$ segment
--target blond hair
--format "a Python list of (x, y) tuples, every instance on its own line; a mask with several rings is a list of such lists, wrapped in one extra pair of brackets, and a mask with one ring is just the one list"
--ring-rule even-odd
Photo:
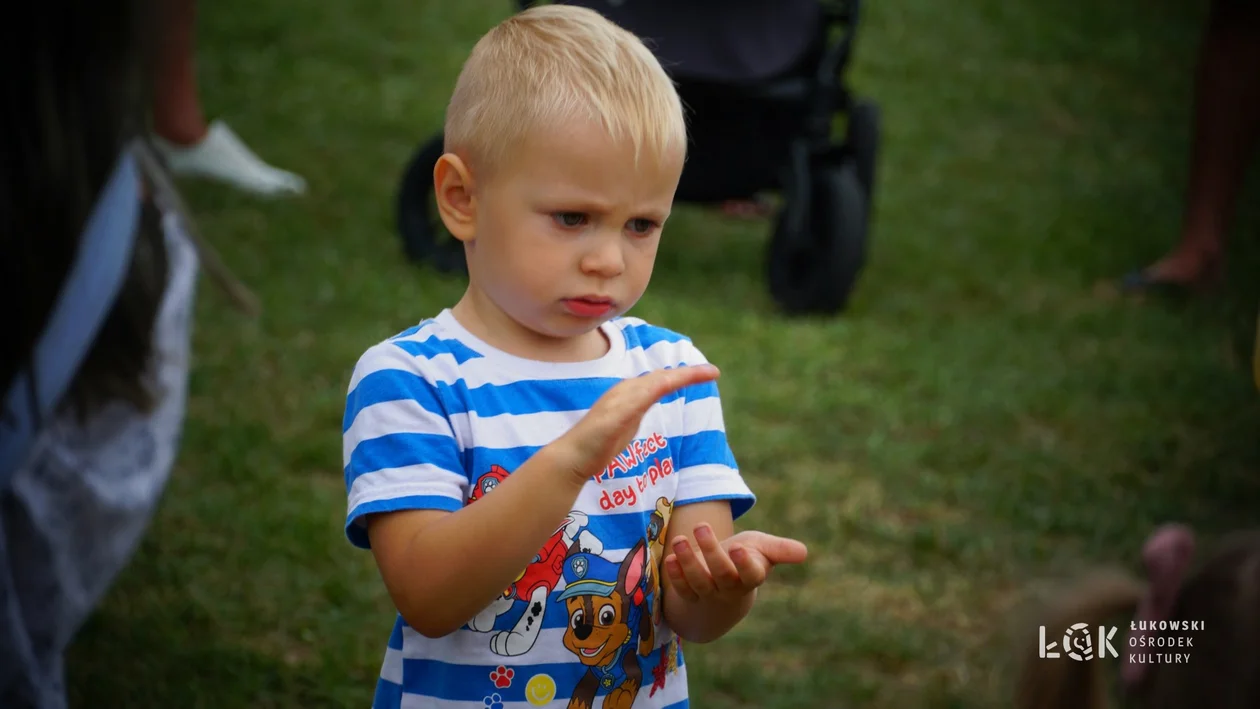
[(458, 153), (476, 166), (492, 170), (504, 157), (512, 145), (539, 128), (585, 119), (600, 122), (614, 140), (630, 139), (636, 162), (644, 149), (657, 156), (686, 148), (686, 129), (682, 105), (673, 83), (653, 54), (639, 38), (590, 9), (560, 4), (536, 6), (507, 19), (488, 32), (474, 47), (461, 72), (448, 107), (445, 126), (445, 150)]

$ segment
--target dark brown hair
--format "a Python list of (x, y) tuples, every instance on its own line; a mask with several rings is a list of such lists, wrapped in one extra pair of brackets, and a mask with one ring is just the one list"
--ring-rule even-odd
[[(78, 250), (80, 234), (100, 192), (126, 144), (145, 134), (150, 51), (147, 38), (154, 37), (152, 0), (93, 0), (89, 2), (45, 0), (24, 6), (22, 20), (9, 23), (0, 50), (6, 66), (0, 122), (0, 262), (0, 304), (5, 310), (4, 336), (0, 340), (0, 396), (7, 392), (17, 372), (31, 365), (32, 349), (42, 332)], [(146, 384), (153, 326), (167, 279), (166, 253), (156, 210), (146, 203), (126, 279), (64, 400), (83, 416), (106, 401), (123, 400), (143, 409), (151, 406), (153, 393)]]
[[(1186, 662), (1145, 665), (1141, 681), (1129, 691), (1131, 705), (1145, 709), (1255, 709), (1260, 706), (1260, 533), (1248, 532), (1230, 536), (1180, 585), (1167, 620), (1203, 622), (1202, 630), (1193, 634), (1193, 647)], [(1121, 630), (1114, 645), (1123, 658), (1130, 649), (1122, 637), (1148, 589), (1146, 583), (1122, 571), (1096, 573), (1082, 580), (1045, 608), (1040, 619), (1033, 625), (1032, 643), (1021, 651), (1023, 665), (1017, 678), (1015, 705), (1018, 709), (1104, 709), (1110, 706), (1108, 687), (1113, 684), (1105, 673), (1119, 674), (1116, 662), (1042, 659), (1039, 655), (1037, 625), (1045, 625), (1047, 638), (1058, 638), (1075, 622), (1093, 627), (1115, 621)]]

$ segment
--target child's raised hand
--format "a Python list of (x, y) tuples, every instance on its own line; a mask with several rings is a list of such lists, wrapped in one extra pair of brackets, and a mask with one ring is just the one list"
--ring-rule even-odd
[(622, 381), (601, 396), (577, 424), (557, 442), (564, 445), (569, 467), (581, 483), (598, 474), (632, 441), (646, 412), (663, 397), (681, 388), (716, 379), (719, 375), (717, 368), (708, 364), (651, 371), (644, 375)]
[(732, 600), (747, 594), (762, 585), (773, 567), (779, 564), (802, 563), (807, 558), (807, 547), (798, 540), (775, 536), (756, 531), (743, 531), (719, 543), (710, 526), (703, 524), (695, 527), (694, 534), (699, 551), (682, 534), (673, 540), (673, 552), (664, 558), (664, 568), (675, 589), (683, 598), (693, 601), (709, 598)]

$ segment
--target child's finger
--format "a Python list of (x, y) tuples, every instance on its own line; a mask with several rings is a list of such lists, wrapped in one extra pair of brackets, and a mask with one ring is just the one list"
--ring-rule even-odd
[(675, 554), (671, 554), (663, 562), (666, 574), (671, 580), (674, 590), (685, 599), (691, 601), (698, 601), (700, 596), (691, 588), (687, 581)]
[(807, 559), (808, 551), (806, 545), (798, 540), (776, 536), (760, 532), (750, 532), (747, 544), (757, 550), (771, 565), (803, 563)]
[(689, 586), (700, 596), (706, 596), (712, 594), (714, 590), (714, 583), (705, 564), (685, 536), (679, 536), (674, 543), (673, 548), (683, 574)]
[(717, 379), (720, 374), (719, 370), (713, 364), (703, 364), (676, 367), (671, 369), (654, 371), (641, 377), (636, 380), (641, 388), (637, 398), (644, 411), (665, 396), (681, 388)]
[(649, 409), (667, 395), (685, 387), (717, 379), (720, 371), (710, 363), (655, 370), (637, 377), (620, 382), (601, 397), (592, 411), (597, 409), (609, 412), (615, 421), (620, 422), (641, 419)]
[(730, 559), (737, 569), (742, 584), (745, 588), (752, 589), (761, 586), (765, 581), (768, 575), (768, 565), (760, 555), (742, 546), (736, 545), (729, 550)]
[(715, 587), (720, 591), (727, 591), (739, 589), (742, 585), (740, 573), (736, 566), (720, 543), (709, 525), (701, 524), (694, 529), (693, 533), (697, 543), (704, 557), (710, 576), (713, 580)]
[(563, 438), (571, 443), (560, 448), (568, 451), (566, 467), (571, 465), (575, 474), (583, 481), (601, 471), (631, 440), (647, 411), (665, 396), (682, 388), (716, 379), (719, 374), (717, 368), (709, 364), (703, 364), (656, 370), (634, 378), (623, 380), (602, 395), (595, 404)]

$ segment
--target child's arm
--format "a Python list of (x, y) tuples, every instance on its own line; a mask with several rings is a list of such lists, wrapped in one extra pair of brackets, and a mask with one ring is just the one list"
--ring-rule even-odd
[[(727, 439), (720, 395), (716, 382), (700, 382), (682, 391), (681, 434), (670, 442), (676, 445), (677, 498), (668, 527), (670, 546), (663, 561), (663, 615), (669, 626), (685, 640), (702, 643), (718, 639), (733, 627), (752, 609), (757, 589), (775, 563), (800, 563), (807, 553), (802, 543), (749, 531), (733, 536), (733, 519), (750, 508), (755, 497), (743, 481)], [(683, 348), (682, 361), (693, 365), (708, 362), (704, 355), (688, 341)]]
[[(698, 544), (697, 535), (704, 539), (707, 534), (723, 541), (733, 535), (733, 523), (729, 501), (693, 503), (674, 509), (669, 528), (672, 535), (665, 553), (663, 581), (664, 592), (663, 613), (665, 621), (680, 637), (689, 642), (706, 643), (722, 636), (742, 620), (751, 609), (756, 598), (755, 587), (751, 592), (708, 603), (699, 602), (698, 593), (695, 601), (683, 596), (690, 588), (687, 583), (676, 584), (671, 576), (681, 576), (679, 561), (679, 543), (684, 540), (694, 550)], [(732, 579), (713, 578), (713, 584), (728, 584)]]
[(529, 459), (487, 496), (455, 511), (433, 509), (398, 510), (368, 517), (368, 536), (384, 582), (399, 612), (411, 627), (430, 638), (450, 634), (469, 621), (515, 579), (561, 523), (586, 481), (599, 472), (634, 436), (646, 411), (660, 398), (681, 387), (718, 376), (713, 367), (690, 367), (659, 371), (619, 383), (596, 402), (575, 427)]
[(808, 554), (805, 545), (798, 541), (753, 531), (734, 534), (730, 505), (726, 500), (685, 505), (676, 509), (670, 523), (670, 531), (679, 530), (680, 534), (672, 534), (664, 562), (664, 590), (663, 613), (666, 622), (680, 637), (690, 642), (707, 643), (723, 636), (746, 616), (755, 602), (757, 588), (764, 583), (771, 569), (778, 564), (803, 562)]
[(389, 594), (408, 625), (427, 637), (442, 637), (465, 624), (513, 581), (561, 523), (586, 481), (573, 471), (582, 467), (567, 440), (562, 438), (534, 455), (482, 499), (457, 511), (425, 510), (399, 511), (370, 516), (367, 523), (371, 547)]

